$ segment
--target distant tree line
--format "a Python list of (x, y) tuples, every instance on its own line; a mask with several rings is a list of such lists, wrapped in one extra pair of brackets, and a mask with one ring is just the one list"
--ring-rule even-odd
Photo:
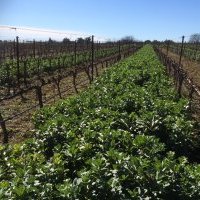
[(194, 44), (199, 43), (200, 43), (200, 33), (194, 33), (196, 34), (192, 34), (190, 37), (189, 42), (192, 43), (196, 43)]
[[(200, 44), (200, 33), (194, 33), (196, 34), (192, 34), (189, 38), (188, 42), (191, 43), (196, 44)], [(151, 41), (152, 40), (146, 40), (143, 42), (147, 44), (151, 43), (158, 44), (164, 42), (162, 41), (155, 40)], [(176, 42), (172, 40), (171, 40), (165, 40), (164, 43), (170, 43), (171, 44)]]
[[(76, 39), (76, 42), (80, 44), (87, 44), (91, 42), (91, 37), (88, 37), (84, 38), (80, 37)], [(66, 37), (64, 39), (63, 37), (62, 43), (67, 44), (73, 41)], [(58, 41), (54, 40), (53, 40), (50, 38), (49, 37), (48, 43), (58, 43)]]
[(132, 42), (137, 40), (132, 36), (124, 36), (126, 37), (122, 37), (120, 41), (125, 42)]
[[(200, 33), (196, 33), (191, 35), (188, 41), (189, 43), (200, 44)], [(91, 43), (91, 37), (88, 37), (84, 38), (80, 37), (76, 39), (76, 42), (80, 44), (87, 44)], [(132, 36), (125, 36), (121, 38), (120, 41), (125, 42), (135, 42), (139, 40), (137, 40)], [(61, 41), (61, 42), (65, 44), (72, 42), (73, 41), (66, 37)], [(144, 43), (160, 43), (164, 41), (152, 40), (154, 41), (149, 40), (145, 40), (147, 41), (144, 41)], [(49, 40), (43, 42), (47, 42), (51, 44), (54, 43), (59, 43), (58, 41), (54, 40), (53, 41), (50, 37)], [(168, 43), (174, 43), (174, 41), (172, 40), (166, 40), (163, 42)], [(5, 42), (13, 42), (10, 40), (0, 40), (0, 43)], [(109, 42), (113, 42), (111, 41), (106, 41)]]

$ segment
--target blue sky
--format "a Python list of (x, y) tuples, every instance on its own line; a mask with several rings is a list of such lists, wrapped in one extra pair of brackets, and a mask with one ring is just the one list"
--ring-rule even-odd
[(117, 39), (127, 35), (131, 35), (140, 40), (155, 39), (161, 40), (170, 39), (175, 39), (185, 35), (187, 36), (193, 33), (200, 33), (200, 0), (0, 0), (0, 25), (5, 25), (29, 27), (67, 31), (68, 30), (76, 31), (107, 37), (105, 38)]

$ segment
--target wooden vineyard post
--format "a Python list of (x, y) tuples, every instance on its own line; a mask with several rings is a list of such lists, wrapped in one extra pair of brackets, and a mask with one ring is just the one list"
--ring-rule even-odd
[(91, 70), (91, 79), (93, 82), (94, 76), (94, 37), (92, 34), (92, 43), (91, 52), (92, 56), (91, 65), (92, 69)]
[(55, 84), (55, 85), (57, 88), (59, 97), (60, 97), (61, 100), (62, 98), (62, 94), (60, 88), (60, 83), (62, 79), (61, 75), (59, 73), (57, 77), (53, 77), (52, 79)]
[(33, 53), (34, 59), (36, 54), (35, 49), (35, 40), (33, 40)]
[(183, 83), (184, 77), (182, 73), (182, 70), (181, 72), (179, 68), (179, 77), (178, 90), (178, 94), (180, 99), (181, 97), (181, 92)]
[(74, 49), (74, 66), (76, 66), (77, 52), (77, 42), (75, 40)]
[(24, 64), (24, 83), (26, 87), (28, 87), (27, 82), (27, 75), (28, 77), (27, 70), (27, 61), (25, 59)]
[(59, 97), (62, 99), (62, 94), (60, 88), (60, 84), (62, 79), (60, 75), (60, 73), (57, 78), (57, 85)]
[(38, 100), (40, 108), (44, 107), (43, 106), (42, 94), (42, 90), (40, 86), (36, 86), (36, 93)]
[(121, 58), (121, 43), (119, 39), (118, 46), (118, 60), (122, 59)]
[(16, 50), (17, 64), (17, 76), (18, 88), (20, 85), (20, 76), (19, 63), (19, 38), (17, 35), (16, 40)]
[(14, 38), (13, 45), (13, 60), (15, 58), (16, 54), (16, 47), (15, 40)]
[(77, 76), (76, 72), (73, 72), (73, 82), (74, 88), (76, 93), (78, 93), (78, 91), (76, 85), (76, 76)]
[(95, 64), (95, 69), (97, 78), (99, 76), (98, 69), (98, 64)]
[(8, 132), (6, 128), (5, 122), (0, 112), (0, 124), (3, 134), (3, 142), (4, 144), (8, 143)]
[(184, 36), (182, 36), (182, 41), (180, 55), (179, 62), (179, 66), (180, 68), (182, 56), (183, 52), (184, 40)]
[(74, 67), (73, 72), (73, 82), (74, 88), (76, 93), (78, 93), (78, 91), (76, 85), (76, 78), (77, 74), (76, 69), (76, 61), (77, 57), (76, 59), (77, 55), (77, 43), (75, 40), (74, 51), (74, 64), (73, 69)]
[(10, 95), (11, 83), (10, 72), (10, 68), (9, 64), (6, 64), (6, 74), (8, 86), (8, 88), (7, 92), (8, 90), (7, 94)]
[(191, 112), (192, 108), (192, 101), (194, 90), (193, 85), (192, 87), (192, 83), (191, 86), (189, 94), (189, 109)]
[(104, 67), (104, 63), (105, 62), (101, 61), (101, 66), (102, 70)]

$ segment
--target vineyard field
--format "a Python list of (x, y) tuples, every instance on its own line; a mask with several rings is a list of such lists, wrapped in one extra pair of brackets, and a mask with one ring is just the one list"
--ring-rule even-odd
[(167, 76), (165, 68), (160, 62), (151, 45), (146, 45), (133, 55), (115, 64), (107, 70), (92, 83), (88, 89), (73, 97), (59, 101), (56, 105), (45, 107), (37, 112), (33, 118), (36, 130), (35, 137), (20, 144), (0, 146), (0, 199), (89, 199), (93, 200), (106, 199), (200, 199), (200, 164), (190, 162), (190, 157), (199, 149), (198, 124), (189, 117), (188, 100), (184, 98), (179, 98), (174, 88), (172, 79)]
[[(38, 46), (35, 50), (41, 53), (37, 55), (30, 54), (30, 50), (25, 53), (23, 49), (19, 47), (23, 46), (23, 44), (18, 43), (18, 48), (10, 49), (8, 44), (4, 50), (4, 54), (1, 55), (0, 62), (0, 97), (8, 96), (12, 93), (16, 93), (22, 89), (27, 89), (27, 88), (37, 84), (38, 80), (39, 82), (49, 76), (61, 73), (64, 73), (61, 71), (72, 71), (74, 72), (87, 65), (88, 66), (100, 62), (104, 59), (120, 53), (121, 52), (129, 51), (131, 48), (135, 48), (136, 44), (130, 44), (121, 43), (123, 44), (114, 43), (108, 44), (110, 43), (101, 44), (92, 42), (87, 45), (81, 45), (74, 42), (69, 43), (71, 46), (63, 52), (62, 43), (58, 43), (57, 46), (61, 48), (55, 50), (51, 53), (52, 47), (47, 54), (49, 46), (48, 45), (42, 48), (42, 52)], [(33, 46), (30, 44), (26, 44), (26, 49)], [(13, 52), (18, 51), (17, 57)], [(10, 52), (11, 56), (8, 56)]]
[[(141, 47), (141, 44), (137, 43), (128, 43), (118, 42), (97, 44), (92, 42), (92, 48), (89, 48), (91, 44), (82, 46), (75, 42), (70, 42), (76, 47), (70, 54), (68, 51), (62, 54), (56, 51), (51, 55), (47, 54), (46, 49), (43, 49), (44, 53), (42, 56), (37, 55), (36, 57), (32, 56), (27, 53), (23, 59), (11, 59), (10, 60), (5, 57), (4, 62), (0, 64), (0, 69), (7, 73), (0, 73), (0, 76), (4, 77), (2, 80), (0, 90), (0, 100), (2, 108), (0, 114), (0, 121), (1, 129), (0, 140), (4, 143), (22, 140), (31, 136), (25, 132), (28, 130), (29, 134), (33, 128), (30, 118), (31, 114), (39, 107), (55, 102), (55, 100), (65, 98), (69, 95), (76, 94), (92, 82), (95, 77), (100, 75), (102, 71), (114, 63), (128, 56)], [(68, 54), (69, 58), (64, 62), (61, 60)], [(46, 63), (47, 69), (42, 65)], [(9, 73), (11, 68), (14, 73)], [(2, 128), (4, 123), (5, 123), (6, 128)], [(62, 42), (57, 44), (62, 45)], [(32, 67), (30, 69), (30, 62)]]

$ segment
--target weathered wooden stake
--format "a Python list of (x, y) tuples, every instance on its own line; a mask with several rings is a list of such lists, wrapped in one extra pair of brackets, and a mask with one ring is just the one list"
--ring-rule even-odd
[(95, 69), (97, 78), (99, 76), (98, 69), (98, 64), (95, 64)]
[(20, 85), (20, 75), (19, 62), (19, 38), (17, 35), (16, 40), (16, 49), (17, 63), (17, 78), (18, 88)]
[(42, 94), (42, 90), (40, 86), (36, 86), (36, 93), (38, 100), (40, 108), (44, 107), (43, 106)]
[(94, 76), (94, 37), (92, 34), (92, 41), (91, 52), (92, 56), (91, 65), (92, 69), (91, 67), (91, 79), (93, 82)]
[(77, 42), (75, 40), (74, 51), (74, 66), (76, 66), (76, 62), (77, 54)]
[(73, 75), (73, 82), (74, 88), (76, 93), (78, 93), (78, 90), (76, 86), (76, 78), (77, 74), (74, 70)]
[(4, 144), (8, 143), (8, 131), (7, 131), (5, 122), (0, 112), (0, 125), (2, 129), (3, 135), (3, 142)]
[(24, 61), (24, 83), (26, 87), (28, 87), (27, 80), (27, 75), (28, 77), (27, 70), (27, 61)]
[(182, 86), (184, 78), (182, 74), (181, 73), (183, 72), (179, 71), (179, 78), (178, 91), (179, 98), (181, 98), (181, 94)]
[(192, 108), (192, 101), (194, 90), (193, 86), (192, 85), (188, 96), (189, 98), (189, 109), (191, 112)]
[(33, 53), (34, 59), (36, 55), (35, 48), (35, 40), (33, 40)]
[(118, 60), (122, 59), (121, 58), (121, 43), (119, 39), (118, 46), (118, 52), (119, 56), (118, 54)]

